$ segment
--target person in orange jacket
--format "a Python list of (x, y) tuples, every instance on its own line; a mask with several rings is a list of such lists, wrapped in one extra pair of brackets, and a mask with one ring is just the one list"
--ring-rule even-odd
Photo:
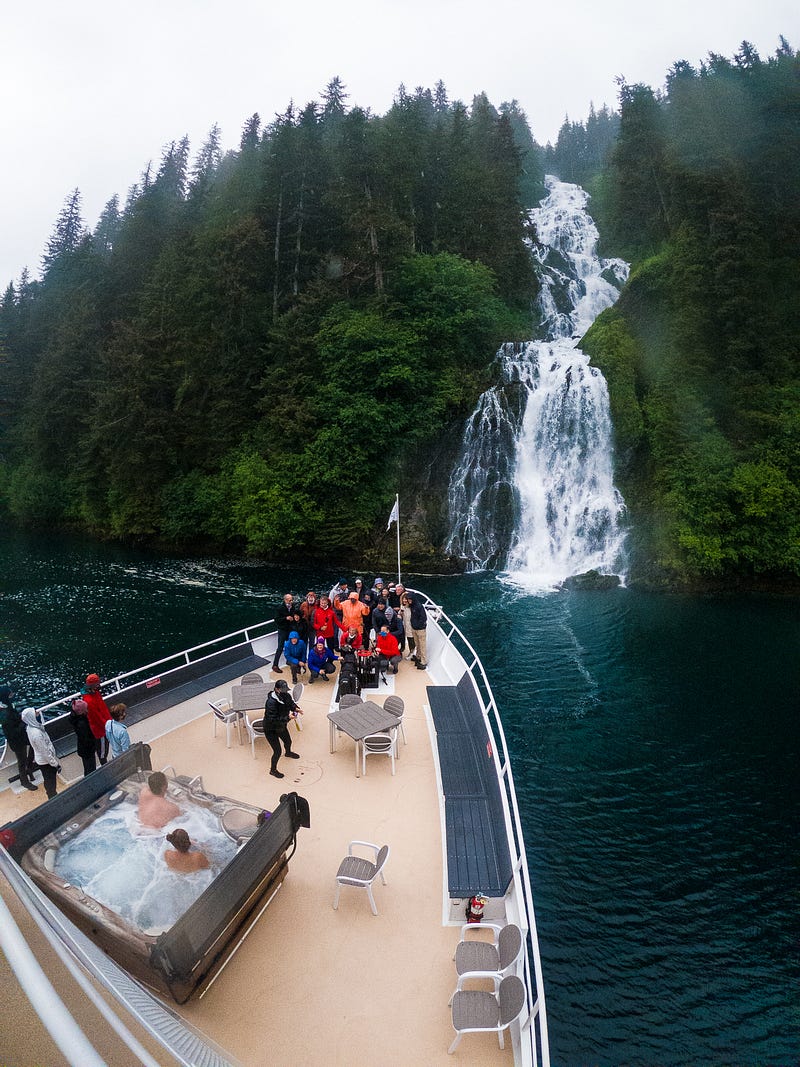
[(356, 592), (351, 592), (347, 600), (342, 602), (343, 624), (343, 629), (348, 629), (353, 626), (361, 631), (364, 617), (370, 615), (371, 610), (370, 606), (360, 601)]

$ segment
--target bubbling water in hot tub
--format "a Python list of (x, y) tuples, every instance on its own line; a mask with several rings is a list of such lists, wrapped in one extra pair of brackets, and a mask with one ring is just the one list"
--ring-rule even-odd
[[(202, 807), (192, 806), (159, 831), (140, 826), (135, 803), (126, 801), (101, 815), (74, 838), (60, 847), (55, 862), (55, 873), (67, 883), (81, 888), (85, 894), (104, 905), (147, 934), (156, 935), (170, 928), (187, 910), (235, 855), (238, 846), (222, 831), (217, 814)], [(170, 847), (164, 836), (179, 826), (187, 830), (194, 846), (207, 854), (211, 868), (190, 873), (173, 872), (166, 864), (163, 853)]]

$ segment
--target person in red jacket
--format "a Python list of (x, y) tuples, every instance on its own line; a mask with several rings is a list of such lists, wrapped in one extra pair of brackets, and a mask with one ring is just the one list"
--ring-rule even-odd
[(388, 624), (384, 623), (381, 627), (375, 641), (375, 647), (379, 660), (381, 674), (389, 667), (394, 674), (398, 674), (398, 665), (402, 658), (397, 638), (389, 632)]
[(98, 674), (89, 674), (86, 678), (85, 685), (81, 691), (81, 696), (87, 706), (87, 716), (90, 728), (95, 740), (95, 749), (101, 765), (107, 763), (108, 749), (108, 742), (105, 732), (105, 725), (111, 718), (110, 711), (100, 691), (101, 681)]
[(363, 649), (362, 634), (360, 627), (351, 626), (340, 640), (340, 651), (344, 651), (348, 649), (355, 653)]
[(333, 654), (338, 649), (338, 643), (336, 636), (337, 628), (341, 630), (345, 629), (336, 616), (328, 597), (322, 596), (319, 604), (313, 612), (312, 621), (315, 639), (320, 637), (324, 638), (327, 647)]

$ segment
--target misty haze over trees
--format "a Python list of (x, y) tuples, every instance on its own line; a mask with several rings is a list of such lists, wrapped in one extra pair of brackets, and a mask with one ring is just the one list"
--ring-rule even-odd
[(256, 114), (244, 126), (239, 150), (222, 155), (216, 127), (193, 158), (187, 140), (172, 143), (120, 201), (112, 197), (91, 234), (84, 229), (78, 189), (67, 198), (45, 252), (41, 281), (23, 273), (0, 303), (3, 393), (0, 493), (13, 518), (39, 526), (73, 526), (101, 535), (192, 545), (211, 542), (279, 558), (290, 550), (331, 557), (380, 551), (394, 491), (415, 504), (414, 549), (434, 560), (444, 538), (441, 491), (463, 419), (487, 384), (493, 354), (500, 341), (529, 337), (537, 285), (528, 242), (535, 237), (524, 211), (542, 197), (544, 170), (587, 187), (605, 253), (627, 256), (634, 266), (621, 299), (591, 328), (584, 345), (608, 379), (616, 431), (618, 475), (631, 512), (640, 572), (653, 579), (778, 579), (800, 576), (800, 376), (796, 295), (800, 286), (800, 85), (798, 56), (783, 39), (775, 55), (763, 61), (746, 42), (732, 59), (712, 54), (699, 70), (677, 61), (662, 91), (621, 82), (619, 112), (592, 108), (586, 123), (565, 121), (555, 145), (539, 147), (517, 102), (493, 106), (483, 93), (469, 107), (447, 98), (446, 88), (401, 90), (383, 117), (351, 105), (338, 77), (316, 101), (264, 124)]

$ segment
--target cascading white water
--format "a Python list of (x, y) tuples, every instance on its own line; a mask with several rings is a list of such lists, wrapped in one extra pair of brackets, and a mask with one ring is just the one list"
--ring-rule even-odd
[(503, 567), (516, 582), (530, 588), (549, 588), (569, 577), (590, 570), (618, 574), (624, 572), (623, 500), (613, 484), (612, 435), (606, 382), (576, 345), (599, 312), (613, 303), (629, 269), (621, 260), (602, 260), (597, 255), (598, 230), (584, 209), (589, 196), (580, 187), (547, 177), (548, 196), (532, 214), (540, 244), (533, 249), (540, 265), (540, 333), (547, 339), (519, 345), (506, 344), (498, 351), (498, 384), (484, 393), (467, 425), (461, 456), (451, 478), (448, 497), (452, 531), (445, 550), (467, 560), (472, 568)]

